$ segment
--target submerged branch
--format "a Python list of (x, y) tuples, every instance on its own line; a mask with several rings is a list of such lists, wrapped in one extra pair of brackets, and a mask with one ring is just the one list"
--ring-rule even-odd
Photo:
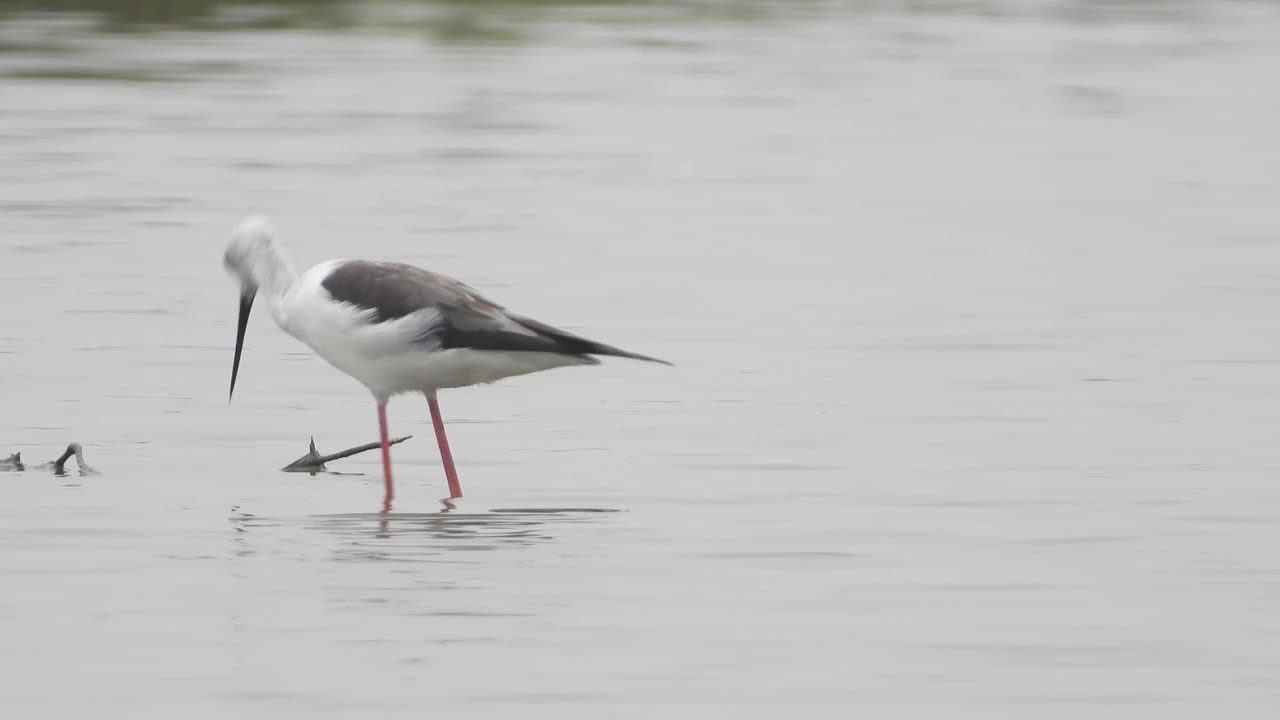
[[(374, 442), (340, 451), (329, 455), (321, 455), (317, 452), (313, 436), (310, 442), (308, 453), (285, 466), (282, 470), (288, 472), (308, 472), (313, 473), (326, 471), (325, 463), (382, 447), (380, 442)], [(411, 438), (412, 435), (390, 439), (389, 445), (399, 444)]]

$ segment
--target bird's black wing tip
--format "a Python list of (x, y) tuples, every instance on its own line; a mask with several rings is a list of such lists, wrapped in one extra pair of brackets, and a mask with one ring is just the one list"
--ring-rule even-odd
[(675, 363), (655, 357), (638, 355), (634, 359), (659, 364), (670, 367), (675, 367)]
[(666, 366), (675, 367), (674, 363), (659, 358), (623, 350), (609, 346), (597, 344), (597, 347), (591, 352), (597, 355), (630, 359), (640, 361), (661, 364)]

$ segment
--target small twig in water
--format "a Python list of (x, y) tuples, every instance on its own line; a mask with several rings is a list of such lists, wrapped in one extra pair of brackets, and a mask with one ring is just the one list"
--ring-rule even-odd
[[(313, 474), (327, 470), (325, 463), (382, 447), (379, 441), (351, 448), (335, 453), (327, 455), (321, 455), (317, 452), (313, 436), (310, 442), (308, 453), (285, 466), (282, 470), (288, 472), (308, 472)], [(399, 444), (411, 438), (411, 436), (390, 439), (389, 445)]]
[(12, 470), (21, 471), (26, 469), (21, 460), (21, 453), (19, 452), (11, 455), (6, 460), (0, 460), (0, 470)]

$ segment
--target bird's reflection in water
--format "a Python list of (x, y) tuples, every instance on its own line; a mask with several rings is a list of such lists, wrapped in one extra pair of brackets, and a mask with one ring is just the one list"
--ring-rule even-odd
[(451, 562), (450, 554), (462, 551), (490, 551), (530, 546), (552, 541), (574, 527), (596, 522), (618, 510), (599, 508), (499, 508), (481, 512), (393, 513), (355, 513), (314, 515), (296, 519), (258, 517), (233, 507), (231, 522), (238, 533), (252, 535), (255, 529), (266, 530), (290, 525), (330, 535), (342, 540), (332, 559), (342, 561)]

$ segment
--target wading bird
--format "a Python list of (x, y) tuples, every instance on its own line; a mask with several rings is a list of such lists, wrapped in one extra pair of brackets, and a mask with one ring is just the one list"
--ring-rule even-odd
[(595, 356), (613, 356), (666, 364), (670, 363), (583, 338), (505, 309), (455, 279), (402, 263), (339, 259), (321, 262), (298, 276), (264, 217), (252, 216), (235, 228), (224, 256), (224, 267), (240, 282), (240, 304), (229, 396), (233, 396), (247, 324), (255, 298), (262, 293), (276, 325), (311, 348), (318, 355), (365, 386), (376, 401), (385, 485), (384, 510), (390, 510), (394, 492), (385, 405), (393, 395), (418, 391), (426, 396), (452, 500), (462, 496), (437, 398), (437, 390), (475, 385), (564, 366), (599, 364)]

